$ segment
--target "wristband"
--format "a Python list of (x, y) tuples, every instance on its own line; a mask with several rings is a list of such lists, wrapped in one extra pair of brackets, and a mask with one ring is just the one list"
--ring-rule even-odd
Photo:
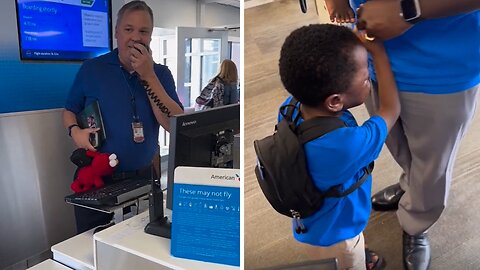
[(69, 126), (68, 126), (67, 130), (68, 128), (68, 134), (71, 138), (71, 134), (72, 128), (76, 127), (80, 127), (79, 126), (78, 124), (73, 124)]

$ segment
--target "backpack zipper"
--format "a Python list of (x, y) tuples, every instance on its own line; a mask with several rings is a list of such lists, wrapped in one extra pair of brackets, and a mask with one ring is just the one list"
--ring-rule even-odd
[(294, 210), (290, 209), (291, 214), (293, 219), (294, 219), (295, 226), (295, 230), (297, 234), (300, 234), (308, 232), (304, 225), (301, 219), (301, 217), (300, 213)]

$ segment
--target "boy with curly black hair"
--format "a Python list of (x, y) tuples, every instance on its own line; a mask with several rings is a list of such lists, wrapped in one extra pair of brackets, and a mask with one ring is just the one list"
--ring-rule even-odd
[[(292, 119), (300, 115), (296, 124), (317, 117), (339, 117), (347, 126), (332, 131), (304, 145), (308, 171), (317, 188), (323, 192), (338, 184), (342, 192), (356, 183), (364, 174), (364, 168), (378, 157), (389, 131), (399, 116), (400, 106), (396, 85), (384, 47), (379, 41), (366, 41), (363, 33), (355, 33), (346, 27), (328, 24), (316, 24), (302, 27), (292, 32), (286, 39), (282, 47), (279, 65), (281, 79), (287, 91), (298, 100)], [(346, 197), (335, 198), (329, 197), (325, 199), (324, 204), (315, 214), (301, 220), (309, 230), (305, 233), (297, 233), (293, 227), (294, 238), (298, 241), (306, 244), (306, 251), (315, 258), (337, 257), (341, 269), (379, 269), (381, 262), (366, 265), (363, 232), (367, 224), (371, 209), (370, 201), (372, 180), (371, 176), (357, 189)], [(359, 126), (353, 116), (348, 110), (364, 103), (371, 89), (368, 67), (367, 49), (372, 56), (377, 73), (380, 92), (379, 101), (379, 108), (376, 114)], [(282, 106), (290, 103), (292, 97), (288, 97)], [(279, 113), (279, 121), (283, 118)]]

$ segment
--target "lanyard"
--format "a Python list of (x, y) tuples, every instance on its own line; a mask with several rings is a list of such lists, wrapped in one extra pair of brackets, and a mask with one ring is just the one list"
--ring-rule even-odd
[[(122, 74), (125, 81), (128, 87), (129, 92), (131, 97), (130, 100), (133, 114), (133, 118), (134, 122), (140, 122), (140, 119), (137, 113), (136, 105), (135, 92), (136, 91), (135, 87), (132, 87), (129, 80), (128, 81), (125, 75), (126, 69), (125, 71), (122, 67)], [(134, 73), (133, 73), (128, 76), (132, 77)]]

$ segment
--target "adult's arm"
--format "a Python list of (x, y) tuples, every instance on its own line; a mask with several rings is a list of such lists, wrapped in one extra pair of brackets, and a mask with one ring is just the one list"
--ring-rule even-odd
[[(97, 128), (90, 128), (82, 129), (78, 126), (75, 126), (70, 129), (70, 134), (73, 140), (77, 147), (93, 151), (96, 151), (94, 147), (90, 144), (89, 137), (90, 133), (94, 133), (101, 129)], [(72, 112), (66, 109), (63, 112), (63, 122), (66, 129), (71, 126), (77, 124), (76, 115)]]
[(230, 104), (235, 104), (239, 102), (239, 92), (237, 88), (236, 83), (232, 88), (232, 90), (230, 96)]
[(225, 86), (225, 90), (226, 100), (225, 105), (238, 103), (238, 94), (236, 84), (229, 84)]
[(182, 107), (174, 100), (169, 96), (166, 90), (155, 73), (153, 66), (153, 59), (149, 50), (140, 44), (135, 44), (136, 49), (134, 48), (131, 49), (132, 54), (131, 59), (133, 69), (138, 73), (140, 77), (147, 84), (146, 89), (151, 89), (151, 94), (149, 94), (149, 99), (151, 107), (158, 122), (165, 130), (169, 131), (169, 118), (172, 116), (183, 113)]
[[(84, 63), (78, 72), (76, 76), (73, 84), (67, 97), (67, 99), (63, 113), (63, 124), (66, 129), (73, 125), (77, 125), (76, 114), (77, 113), (84, 109), (85, 95), (83, 89), (88, 87), (86, 78), (89, 78), (88, 74), (90, 69)], [(77, 147), (93, 151), (96, 151), (89, 141), (90, 133), (98, 132), (99, 128), (90, 128), (82, 129), (78, 126), (73, 126), (70, 130), (70, 135), (73, 141)]]
[[(401, 11), (400, 0), (371, 0), (361, 5), (357, 12), (358, 19), (357, 26), (359, 30), (365, 30), (368, 35), (385, 40), (399, 36), (414, 25), (405, 21), (401, 15)], [(419, 0), (421, 12), (421, 18), (426, 19), (440, 18), (472, 12), (480, 9), (480, 0)]]

